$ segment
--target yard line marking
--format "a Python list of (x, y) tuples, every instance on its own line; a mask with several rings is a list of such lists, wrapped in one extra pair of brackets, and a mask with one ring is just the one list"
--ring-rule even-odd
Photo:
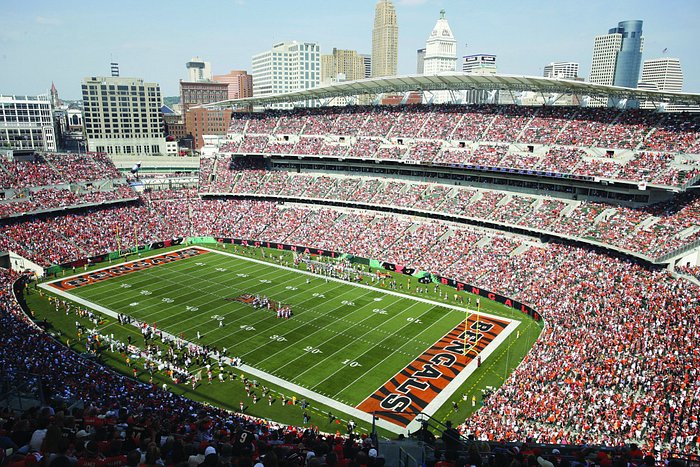
[[(298, 378), (312, 369), (316, 367), (320, 364), (338, 353), (353, 344), (354, 344), (354, 341), (350, 341), (349, 343), (334, 352), (330, 354), (320, 361), (316, 363), (312, 366), (308, 368), (303, 372), (297, 375)], [(382, 324), (388, 323), (397, 318), (401, 316), (406, 311), (407, 311), (418, 304), (416, 302), (397, 314), (386, 320)], [(330, 376), (315, 384), (312, 388), (313, 389), (317, 387), (328, 379)], [(369, 314), (365, 319), (375, 318), (374, 314)], [(395, 333), (380, 341), (383, 342), (396, 334)], [(409, 323), (401, 327), (398, 331), (413, 323)], [(371, 333), (373, 331), (369, 331), (361, 335), (365, 336)], [(365, 306), (374, 306), (374, 303), (369, 303)], [(430, 310), (429, 308), (428, 310), (419, 316), (422, 316)], [(346, 368), (342, 367), (336, 372)]]
[[(383, 289), (368, 285), (354, 283), (331, 277), (326, 277), (313, 273), (281, 265), (203, 247), (200, 248), (204, 250), (221, 255), (233, 257), (238, 259), (304, 275), (311, 276), (315, 279), (324, 278), (328, 281), (378, 292), (386, 296), (390, 295), (428, 304), (444, 309), (457, 311), (461, 314), (465, 312), (466, 307), (460, 307), (447, 303), (439, 302), (421, 297), (412, 296), (391, 290)], [(372, 416), (353, 408), (291, 382), (283, 380), (258, 369), (245, 365), (248, 373), (270, 381), (278, 381), (278, 385), (285, 388), (314, 399), (329, 406), (343, 411), (363, 420), (371, 421)], [(424, 409), (425, 413), (434, 413), (445, 401), (469, 376), (474, 371), (468, 369), (469, 365)], [(498, 347), (496, 341), (502, 342), (521, 322), (499, 317), (482, 312), (481, 315), (509, 322), (505, 330), (482, 351), (483, 360)], [(85, 304), (110, 316), (117, 316), (114, 312), (89, 301), (62, 291), (52, 291), (59, 295), (72, 299), (78, 303)], [(380, 419), (377, 424), (393, 432), (405, 432), (395, 425)], [(407, 428), (414, 431), (418, 426), (412, 425), (415, 420)], [(39, 285), (47, 290), (47, 283)], [(437, 324), (442, 318), (434, 322), (430, 326)]]
[[(363, 284), (350, 282), (340, 279), (331, 277), (327, 277), (327, 280), (365, 289), (377, 291), (387, 295), (391, 295), (425, 303), (455, 311), (464, 314), (467, 309), (467, 306), (458, 306), (447, 303), (440, 302), (391, 290)], [(286, 266), (269, 263), (258, 259), (235, 255), (235, 254), (201, 246), (198, 247), (211, 252), (238, 258), (247, 261), (263, 264), (290, 271), (295, 271), (301, 274), (317, 278), (320, 277), (326, 277), (309, 271), (299, 270)], [(503, 319), (502, 317), (484, 312), (478, 312), (483, 316), (490, 317), (496, 319)], [(469, 309), (470, 312), (476, 312), (476, 310)]]
[[(312, 333), (305, 336), (298, 342), (300, 343), (317, 333), (325, 330), (329, 330), (331, 333), (336, 334), (333, 338), (338, 337), (342, 337), (344, 333), (338, 333), (332, 330), (333, 329), (327, 329), (331, 326), (337, 326), (337, 321), (336, 323), (335, 321), (323, 327), (318, 329)], [(285, 365), (288, 365), (294, 362), (303, 357), (307, 357), (307, 355), (305, 354), (300, 354), (299, 356), (295, 358), (290, 361), (285, 363)], [(374, 317), (373, 315), (369, 314), (363, 319), (358, 322), (355, 326), (361, 326), (361, 323)], [(356, 309), (351, 312), (350, 315), (355, 314), (353, 313), (360, 312), (364, 307), (364, 306)], [(350, 343), (354, 343), (356, 341), (362, 339), (357, 339), (353, 338), (350, 342)], [(301, 377), (301, 374), (299, 374), (295, 376), (294, 380), (297, 380), (300, 375)], [(277, 355), (277, 354), (268, 357), (266, 358), (270, 358)], [(317, 363), (312, 366), (314, 367), (318, 365), (318, 363)], [(367, 333), (360, 335), (363, 336), (367, 334)], [(334, 352), (334, 353), (330, 355), (333, 355), (338, 352)], [(302, 373), (307, 373), (305, 372), (309, 370), (308, 369)], [(370, 305), (369, 303), (366, 305)], [(337, 309), (336, 307), (334, 310)], [(352, 326), (351, 328), (348, 329), (352, 329)]]
[[(338, 411), (343, 412), (354, 418), (364, 421), (368, 423), (372, 423), (373, 419), (372, 415), (355, 408), (332, 399), (329, 397), (315, 392), (296, 384), (280, 378), (274, 375), (250, 366), (246, 364), (242, 364), (237, 369), (297, 394), (302, 397), (309, 398)], [(41, 283), (39, 287), (63, 297), (71, 299), (80, 304), (86, 306), (106, 315), (116, 318), (117, 313), (102, 306), (91, 302), (80, 297), (74, 296), (62, 290), (51, 288), (45, 283)], [(375, 424), (393, 433), (407, 433), (404, 429), (384, 420), (378, 419)], [(166, 336), (173, 339), (177, 337), (165, 331), (161, 331)], [(183, 339), (186, 345), (199, 345), (197, 344)], [(230, 358), (225, 360), (230, 364)]]
[[(323, 330), (328, 328), (330, 326), (335, 326), (338, 324), (334, 321), (318, 330), (306, 335), (299, 341), (296, 343), (300, 344), (306, 340), (310, 337)], [(341, 303), (340, 305), (333, 308), (327, 312), (324, 316), (328, 315), (334, 311), (346, 306), (345, 304)], [(271, 358), (279, 354), (280, 352), (271, 355), (256, 363), (259, 365)], [(359, 311), (362, 307), (357, 308), (348, 314), (351, 315)], [(307, 354), (302, 354), (289, 362), (287, 364), (297, 360), (299, 358)], [(244, 356), (258, 350), (257, 348), (243, 355)], [(373, 317), (372, 315), (368, 315), (363, 321)], [(322, 318), (322, 316), (310, 321), (312, 322)], [(339, 295), (335, 295), (334, 299), (339, 297), (343, 294)], [(303, 327), (303, 325), (299, 325), (296, 329)], [(347, 290), (353, 290), (348, 288)]]

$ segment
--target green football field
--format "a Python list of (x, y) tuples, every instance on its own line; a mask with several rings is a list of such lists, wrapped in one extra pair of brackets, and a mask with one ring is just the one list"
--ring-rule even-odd
[[(356, 407), (465, 320), (464, 311), (394, 293), (382, 287), (364, 287), (307, 273), (303, 267), (297, 270), (216, 251), (209, 251), (200, 255), (163, 264), (67, 290), (63, 295), (91, 304), (91, 308), (125, 314), (193, 343), (227, 350), (228, 355), (240, 357), (245, 364), (279, 380), (301, 387), (350, 407)], [(290, 319), (279, 318), (273, 310), (255, 308), (248, 302), (251, 296), (262, 296), (289, 306), (294, 312)], [(121, 325), (108, 317), (98, 330), (102, 335), (117, 334)], [(433, 301), (439, 298), (432, 293), (425, 293), (424, 298)]]

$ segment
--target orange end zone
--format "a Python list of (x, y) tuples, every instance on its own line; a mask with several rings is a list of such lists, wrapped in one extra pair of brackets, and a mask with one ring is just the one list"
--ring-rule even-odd
[(109, 279), (122, 276), (130, 273), (151, 268), (152, 267), (173, 262), (179, 260), (197, 256), (207, 253), (209, 251), (195, 247), (191, 247), (186, 249), (172, 252), (118, 265), (72, 277), (59, 281), (47, 284), (59, 290), (69, 290), (103, 281)]
[[(509, 323), (489, 317), (480, 316), (477, 327), (476, 314), (471, 314), (468, 319), (467, 349), (473, 348), (465, 357), (464, 352), (465, 325), (464, 320), (450, 332), (397, 374), (374, 393), (356, 407), (369, 414), (380, 410), (385, 413), (376, 415), (399, 426), (405, 427), (477, 356)], [(478, 326), (479, 336), (476, 331)]]

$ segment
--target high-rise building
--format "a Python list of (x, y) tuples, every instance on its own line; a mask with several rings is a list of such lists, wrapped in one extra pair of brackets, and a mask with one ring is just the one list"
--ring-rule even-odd
[(17, 150), (33, 150), (56, 151), (56, 141), (51, 102), (49, 95), (27, 96), (0, 95), (0, 148), (7, 148)]
[[(462, 71), (467, 74), (484, 75), (491, 75), (497, 73), (497, 56), (490, 54), (474, 54), (472, 55), (463, 56)], [(463, 102), (473, 104), (494, 103), (498, 103), (499, 95), (499, 91), (495, 90), (493, 91), (477, 89), (473, 89), (464, 91), (463, 98)]]
[(645, 60), (643, 64), (639, 86), (648, 89), (653, 89), (665, 91), (680, 92), (683, 86), (683, 75), (679, 59), (675, 58), (658, 58), (654, 59)]
[(398, 26), (395, 8), (391, 0), (378, 0), (375, 9), (375, 14), (372, 38), (372, 77), (394, 76), (397, 74), (398, 58)]
[(552, 78), (573, 79), (577, 78), (579, 69), (579, 63), (573, 62), (552, 62), (545, 66), (543, 74), (544, 77)]
[(616, 28), (610, 29), (608, 34), (595, 37), (590, 77), (589, 81), (596, 84), (620, 86), (634, 88), (639, 80), (639, 76), (644, 40), (642, 33), (643, 20), (621, 21)]
[(145, 83), (143, 79), (122, 77), (88, 77), (82, 81), (83, 117), (88, 147), (89, 151), (113, 154), (153, 155), (166, 153), (163, 122), (160, 111), (162, 104), (160, 86), (156, 83)]
[(456, 41), (447, 20), (445, 16), (445, 10), (440, 10), (440, 16), (426, 42), (424, 64), (424, 74), (429, 75), (434, 75), (446, 71), (455, 71), (457, 59)]
[[(679, 59), (675, 58), (665, 58), (660, 58), (645, 60), (643, 64), (640, 81), (637, 87), (643, 89), (677, 92), (682, 91), (683, 83), (683, 75)], [(697, 111), (697, 107), (693, 108), (688, 106), (667, 104), (663, 106), (666, 111)], [(644, 101), (640, 103), (640, 108), (653, 109), (659, 104), (651, 101)]]
[[(318, 43), (292, 41), (277, 43), (270, 50), (256, 54), (252, 58), (253, 96), (262, 96), (296, 91), (318, 87), (320, 83), (321, 74), (320, 65), (320, 49)], [(290, 104), (277, 104), (276, 107), (290, 107)]]
[(198, 57), (193, 57), (190, 61), (186, 63), (187, 75), (187, 82), (198, 82), (211, 81), (212, 79), (211, 64), (202, 60)]
[(326, 84), (338, 80), (338, 76), (342, 75), (344, 80), (351, 81), (362, 79), (365, 77), (365, 65), (363, 57), (354, 50), (346, 50), (334, 48), (332, 54), (326, 55), (321, 55), (321, 83)]
[(321, 71), (321, 77), (320, 82), (321, 86), (324, 86), (334, 82), (346, 80), (345, 74), (336, 72), (337, 68), (334, 55), (321, 55), (320, 59)]
[(228, 99), (239, 99), (241, 98), (252, 97), (253, 93), (253, 77), (245, 71), (239, 70), (231, 70), (228, 74), (222, 75), (214, 75), (213, 80), (220, 83), (226, 83), (228, 86)]
[(372, 67), (372, 59), (370, 54), (362, 54), (361, 57), (363, 58), (364, 66), (364, 78), (369, 78), (373, 75), (371, 75)]
[(416, 60), (417, 58), (416, 67), (416, 73), (420, 75), (424, 74), (424, 69), (425, 59), (426, 49), (424, 48), (420, 48), (422, 49), (417, 49), (416, 54)]
[(497, 56), (489, 54), (475, 54), (463, 57), (462, 71), (465, 73), (485, 75), (488, 74), (497, 74)]

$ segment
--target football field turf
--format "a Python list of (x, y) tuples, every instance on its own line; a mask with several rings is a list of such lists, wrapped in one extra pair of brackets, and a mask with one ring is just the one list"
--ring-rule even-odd
[[(124, 314), (193, 343), (228, 350), (228, 355), (239, 357), (253, 373), (315, 398), (322, 397), (338, 402), (340, 411), (355, 408), (363, 412), (386, 409), (391, 412), (414, 410), (434, 411), (466, 378), (472, 358), (461, 355), (464, 330), (465, 311), (460, 308), (435, 302), (432, 293), (425, 294), (425, 299), (408, 297), (380, 286), (374, 287), (326, 278), (306, 271), (197, 247), (182, 250), (192, 256), (165, 261), (154, 260), (154, 264), (127, 271), (112, 268), (54, 282), (45, 288), (98, 310)], [(475, 322), (476, 316), (470, 315), (470, 328), (484, 331), (477, 343), (480, 351), (491, 351), (518, 325), (517, 321), (485, 315)], [(255, 309), (250, 302), (254, 296), (264, 296), (277, 303), (288, 305), (294, 311), (291, 319), (278, 318), (277, 313), (266, 308)], [(119, 325), (112, 317), (99, 328), (100, 334), (109, 335)], [(413, 418), (385, 416), (386, 420), (405, 427)]]

